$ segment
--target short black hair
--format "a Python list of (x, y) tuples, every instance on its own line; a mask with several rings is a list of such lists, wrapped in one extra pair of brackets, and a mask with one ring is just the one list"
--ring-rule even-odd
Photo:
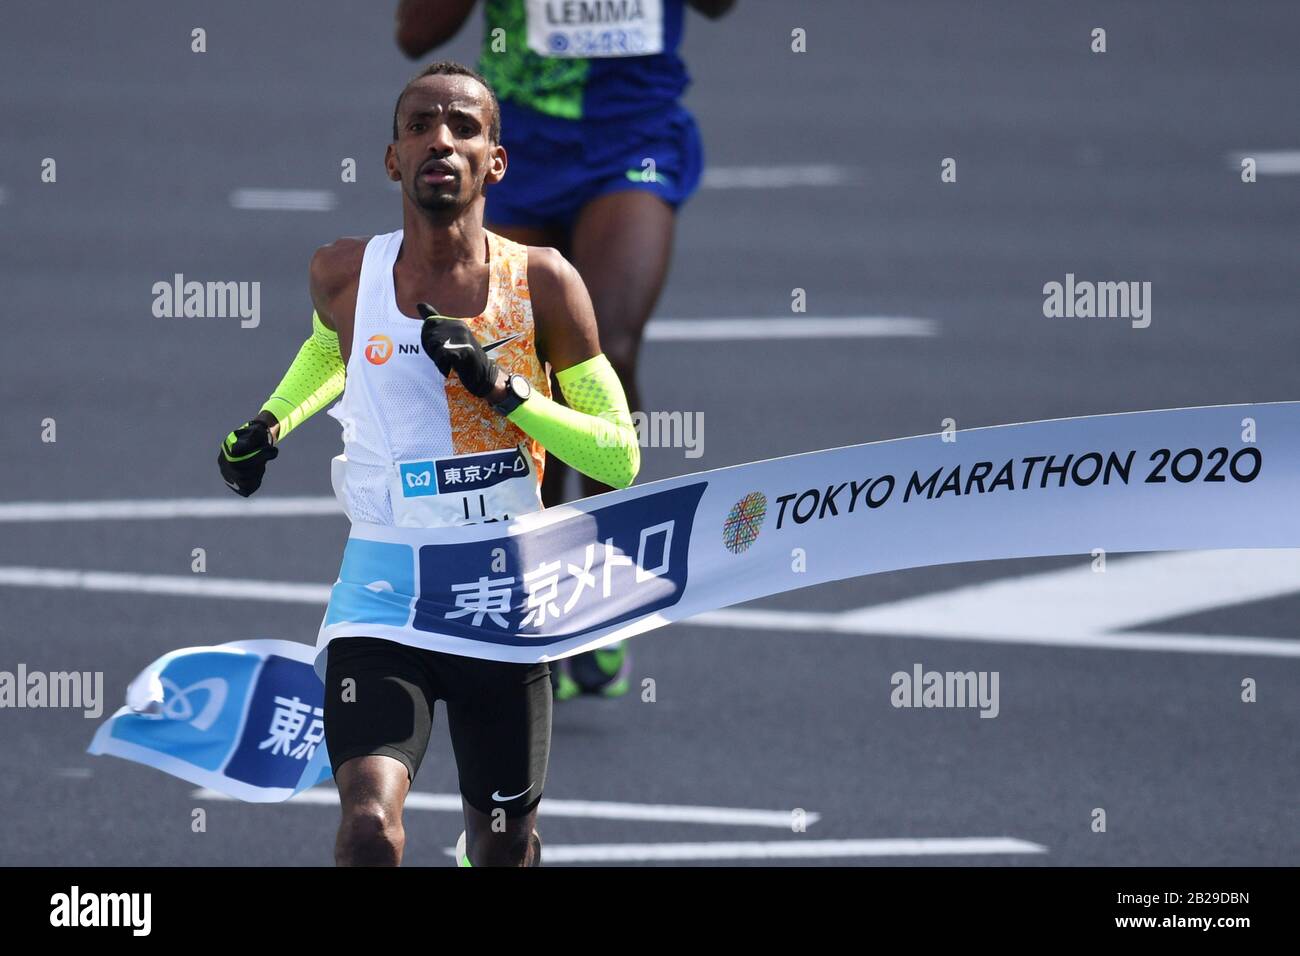
[(397, 117), (402, 100), (410, 86), (424, 77), (436, 75), (453, 75), (470, 77), (484, 87), (487, 91), (491, 107), (489, 134), (490, 141), (495, 145), (500, 143), (501, 122), (499, 105), (495, 92), (485, 78), (473, 69), (453, 61), (436, 61), (409, 80), (400, 93), (394, 108), (392, 137), (395, 142), (398, 137)]

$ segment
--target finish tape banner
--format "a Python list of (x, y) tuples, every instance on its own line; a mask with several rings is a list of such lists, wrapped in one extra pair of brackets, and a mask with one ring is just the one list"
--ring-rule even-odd
[(149, 666), (129, 684), (126, 704), (99, 727), (87, 753), (108, 754), (158, 769), (180, 778), (249, 802), (281, 801), (332, 776), (324, 741), (323, 708), (324, 686), (312, 670), (313, 648), (304, 643), (268, 639), (233, 642), (215, 647), (193, 647), (170, 652)]
[[(321, 680), (303, 680), (303, 673), (323, 676), (327, 644), (340, 637), (365, 635), (468, 656), (521, 663), (560, 659), (715, 609), (818, 583), (893, 570), (983, 560), (1104, 552), (1300, 547), (1300, 402), (1137, 412), (991, 427), (837, 448), (729, 467), (623, 489), (505, 522), (434, 530), (354, 524), (315, 648), (290, 642), (248, 642), (173, 653), (136, 678), (137, 701), (115, 714), (95, 738), (100, 751), (143, 762), (242, 799), (284, 799), (330, 774), (318, 736)], [(226, 711), (197, 727), (195, 717), (222, 682), (239, 687), (223, 691)], [(256, 678), (229, 673), (231, 647), (256, 660)], [(185, 669), (160, 689), (145, 678), (163, 662)], [(130, 727), (129, 739), (108, 747), (120, 734), (108, 725)]]
[(354, 524), (318, 639), (318, 650), (339, 636), (371, 636), (468, 656), (521, 663), (558, 659), (705, 612), (809, 585), (884, 571), (971, 561), (1051, 555), (1194, 549), (1300, 547), (1300, 402), (1138, 412), (983, 428), (839, 448), (723, 468), (604, 494), (508, 522), (431, 530)]

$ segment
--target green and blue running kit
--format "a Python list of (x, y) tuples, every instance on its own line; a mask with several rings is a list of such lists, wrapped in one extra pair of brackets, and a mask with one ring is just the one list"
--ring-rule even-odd
[(641, 0), (625, 3), (567, 3), (538, 0), (487, 0), (479, 69), (495, 90), (501, 107), (502, 142), (511, 161), (507, 177), (486, 191), (486, 221), (497, 225), (570, 226), (581, 208), (595, 197), (620, 190), (639, 189), (655, 193), (676, 209), (696, 190), (703, 170), (703, 148), (694, 117), (677, 102), (691, 81), (677, 52), (683, 33), (684, 0)]

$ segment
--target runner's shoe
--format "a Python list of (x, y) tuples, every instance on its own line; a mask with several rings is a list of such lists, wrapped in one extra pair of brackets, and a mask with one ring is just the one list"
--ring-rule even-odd
[(630, 686), (631, 657), (626, 640), (567, 659), (569, 675), (583, 693), (609, 697), (618, 697), (626, 694)]
[[(462, 831), (458, 839), (455, 850), (457, 867), (472, 867), (472, 863), (468, 860), (466, 848), (466, 832)], [(530, 867), (541, 867), (542, 841), (538, 832), (534, 829), (531, 838), (533, 853), (533, 857)]]
[(569, 658), (551, 663), (551, 679), (554, 701), (566, 701), (581, 695), (583, 689), (571, 676), (569, 668)]

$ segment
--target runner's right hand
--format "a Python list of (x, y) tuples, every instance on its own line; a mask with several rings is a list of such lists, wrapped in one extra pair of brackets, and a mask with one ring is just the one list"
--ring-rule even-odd
[(266, 422), (254, 419), (243, 424), (227, 435), (219, 452), (218, 463), (222, 477), (228, 487), (244, 497), (250, 496), (259, 488), (263, 478), (267, 462), (278, 456), (279, 450), (274, 445)]

